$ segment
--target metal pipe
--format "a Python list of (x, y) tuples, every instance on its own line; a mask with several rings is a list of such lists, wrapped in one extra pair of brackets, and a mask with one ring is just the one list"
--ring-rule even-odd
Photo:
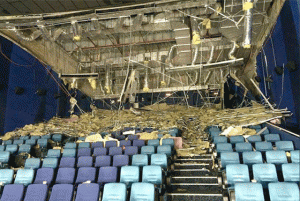
[(199, 47), (197, 46), (196, 45), (194, 57), (192, 63), (192, 65), (195, 65), (198, 55)]
[(173, 45), (170, 49), (168, 56), (169, 63), (172, 68), (173, 66), (173, 65), (171, 61), (171, 56), (174, 48), (179, 46), (177, 45)]
[(110, 78), (110, 69), (107, 65), (107, 68), (105, 74), (105, 89), (107, 94), (110, 94), (111, 93)]
[(71, 23), (73, 31), (74, 37), (73, 35), (73, 40), (78, 41), (82, 40), (81, 39), (81, 29), (77, 21), (72, 21)]
[(236, 41), (233, 41), (233, 46), (230, 51), (228, 55), (228, 57), (230, 60), (234, 60), (237, 58), (233, 55), (237, 47)]
[(42, 34), (41, 30), (35, 30), (30, 36), (26, 36), (20, 31), (19, 31), (15, 26), (13, 30), (19, 38), (26, 41), (33, 41), (38, 38), (38, 37), (42, 35)]
[(244, 38), (243, 47), (246, 48), (251, 48), (252, 36), (252, 30), (253, 12), (253, 0), (245, 0), (245, 2), (243, 6), (243, 9), (245, 13), (244, 26)]
[(207, 62), (207, 64), (210, 64), (213, 58), (214, 48), (214, 46), (212, 46), (209, 59)]
[[(144, 92), (148, 92), (149, 90), (148, 74), (148, 66), (147, 68), (146, 66), (145, 71), (144, 85), (143, 90)], [(149, 62), (147, 61), (146, 61), (144, 63), (147, 67)]]

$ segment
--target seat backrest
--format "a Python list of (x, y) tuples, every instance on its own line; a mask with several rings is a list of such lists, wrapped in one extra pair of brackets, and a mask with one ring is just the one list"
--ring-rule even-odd
[(117, 147), (117, 141), (106, 141), (105, 143), (105, 147), (108, 148), (113, 147)]
[(23, 197), (24, 191), (24, 186), (20, 184), (8, 184), (10, 185), (5, 185), (4, 189), (2, 193), (1, 200), (6, 201), (6, 200), (9, 201), (11, 200), (16, 201), (21, 201)]
[(59, 184), (73, 184), (74, 182), (75, 173), (75, 169), (73, 168), (59, 168), (58, 171), (56, 179), (56, 183)]
[(113, 156), (116, 155), (122, 155), (122, 147), (110, 147), (109, 150), (109, 155)]
[(29, 139), (25, 141), (25, 145), (26, 144), (33, 146), (35, 145), (37, 140), (33, 139)]
[(141, 154), (146, 154), (150, 155), (155, 153), (155, 147), (153, 146), (145, 146), (141, 147)]
[(155, 146), (155, 147), (160, 145), (159, 142), (159, 140), (148, 140), (148, 146)]
[(131, 146), (131, 141), (129, 140), (121, 140), (120, 143), (120, 147), (125, 146)]
[(122, 168), (121, 166), (120, 182), (122, 183), (124, 183), (128, 186), (126, 187), (130, 187), (132, 183), (140, 181), (139, 180), (139, 167), (137, 166), (124, 166)]
[(78, 154), (77, 152), (78, 157), (83, 156), (91, 156), (91, 148), (81, 148), (79, 149), (78, 150)]
[(239, 154), (236, 152), (225, 152), (220, 154), (221, 162), (222, 167), (226, 167), (226, 165), (231, 164), (240, 164)]
[(32, 183), (32, 182), (34, 178), (34, 170), (32, 169), (19, 169), (17, 172), (16, 177), (14, 183), (17, 184), (22, 184), (26, 186)]
[(133, 155), (138, 154), (138, 147), (136, 146), (126, 146), (125, 149), (124, 154), (127, 155)]
[(28, 158), (27, 160), (26, 158), (25, 167), (23, 168), (28, 169), (38, 169), (40, 166), (41, 160), (38, 158)]
[(106, 155), (107, 153), (107, 149), (103, 147), (102, 148), (100, 147), (96, 147), (98, 148), (94, 148), (93, 156), (97, 156)]
[(51, 135), (49, 134), (45, 135), (43, 135), (42, 134), (41, 139), (51, 139)]
[(69, 184), (57, 184), (53, 186), (49, 201), (55, 201), (59, 200), (64, 201), (72, 201), (73, 195), (73, 189), (74, 189), (73, 185)]
[(285, 151), (280, 151), (276, 150), (278, 151), (267, 151), (266, 154), (266, 159), (267, 163), (272, 163), (277, 165), (280, 164), (288, 163), (287, 158)]
[(52, 136), (52, 140), (55, 142), (61, 142), (62, 140), (62, 134), (55, 134), (53, 135)]
[(77, 144), (76, 143), (72, 143), (68, 142), (70, 143), (66, 143), (64, 147), (64, 149), (76, 149), (77, 148)]
[(278, 178), (276, 168), (274, 164), (254, 164), (253, 167), (253, 176), (256, 181), (263, 184), (264, 187), (267, 187), (267, 183), (272, 182), (278, 182)]
[(38, 139), (37, 142), (38, 145), (43, 148), (46, 148), (48, 144), (48, 139)]
[(232, 185), (236, 183), (241, 183), (250, 182), (249, 171), (248, 166), (243, 164), (230, 164), (226, 166), (226, 171), (227, 183), (230, 185)]
[(238, 143), (243, 143), (245, 141), (243, 136), (239, 135), (240, 136), (231, 136), (230, 139), (230, 143), (234, 144), (233, 143), (235, 144)]
[(250, 165), (254, 164), (258, 164), (263, 163), (262, 153), (259, 151), (253, 151), (249, 152), (244, 152), (242, 153), (243, 159), (243, 163), (246, 164)]
[(133, 140), (132, 145), (135, 146), (140, 147), (145, 146), (145, 141), (143, 140)]
[(122, 201), (126, 201), (126, 196), (127, 198), (126, 191), (126, 185), (123, 183), (107, 183), (109, 184), (105, 184), (104, 187), (102, 201), (109, 201), (113, 200)]
[(134, 140), (138, 140), (139, 138), (139, 136), (137, 135), (128, 135), (128, 140), (132, 140), (130, 141)]
[(83, 183), (85, 184), (80, 184), (78, 187), (75, 201), (81, 201), (85, 200), (94, 201), (98, 201), (99, 199), (100, 188), (98, 184), (92, 183)]
[(82, 156), (78, 158), (77, 167), (92, 167), (93, 163), (93, 157), (91, 156)]
[(129, 164), (129, 159), (128, 155), (116, 155), (114, 156), (113, 157), (113, 165), (114, 167), (118, 167), (125, 166)]
[(215, 144), (220, 143), (227, 143), (227, 137), (223, 136), (217, 136), (213, 138), (213, 141)]
[(3, 185), (10, 184), (12, 183), (13, 179), (14, 171), (11, 169), (0, 169), (0, 181)]
[(278, 134), (268, 134), (264, 135), (264, 137), (265, 141), (269, 142), (273, 142), (280, 141), (280, 135)]
[(151, 157), (151, 165), (157, 165), (162, 167), (163, 168), (167, 168), (168, 165), (167, 160), (167, 155), (165, 154), (152, 154)]
[(13, 154), (14, 152), (15, 154), (18, 150), (18, 145), (6, 145), (6, 147), (5, 151), (7, 151)]
[(12, 145), (13, 143), (13, 141), (11, 140), (7, 140), (3, 141), (3, 144), (6, 145)]
[(32, 184), (28, 186), (25, 196), (24, 201), (31, 201), (33, 200), (46, 201), (46, 199), (48, 192), (48, 186), (44, 184)]
[(168, 139), (163, 139), (162, 141), (162, 145), (171, 145), (169, 146), (174, 147), (174, 139), (170, 138), (166, 138)]
[(144, 154), (136, 154), (138, 155), (133, 155), (132, 160), (132, 165), (135, 166), (143, 166), (148, 165), (148, 155)]
[(254, 150), (252, 148), (252, 145), (249, 143), (237, 143), (236, 142), (235, 147), (236, 152), (241, 152), (250, 151)]
[(77, 149), (73, 148), (68, 149), (70, 148), (66, 148), (63, 150), (63, 154), (62, 157), (76, 157), (76, 150)]
[(76, 182), (76, 184), (85, 182), (89, 181), (91, 183), (95, 183), (96, 177), (96, 168), (92, 167), (80, 167), (78, 170)]
[(172, 154), (172, 149), (170, 145), (160, 145), (162, 146), (158, 146), (157, 149), (157, 153), (164, 154), (168, 155), (166, 156), (171, 156)]
[(259, 183), (238, 183), (234, 185), (235, 196), (235, 200), (238, 201), (251, 200), (260, 201), (264, 201), (264, 194), (262, 185)]
[(99, 172), (97, 183), (102, 184), (108, 183), (115, 182), (117, 181), (118, 171), (117, 167), (100, 167)]
[(300, 163), (300, 150), (294, 150), (290, 152), (291, 156), (291, 162), (294, 163)]
[(64, 157), (62, 158), (61, 158), (59, 166), (61, 168), (74, 168), (75, 166), (75, 161), (76, 161), (75, 157)]
[(248, 136), (250, 137), (246, 138), (248, 142), (252, 143), (257, 142), (263, 141), (262, 140), (260, 135), (251, 135), (253, 136)]
[(233, 151), (232, 146), (232, 144), (230, 143), (220, 143), (216, 144), (216, 149), (218, 153), (225, 152), (231, 152)]
[(5, 146), (4, 145), (0, 145), (0, 151), (4, 151), (5, 150)]
[(3, 163), (8, 163), (10, 158), (10, 152), (8, 151), (0, 151), (0, 162)]
[(37, 140), (41, 138), (40, 136), (31, 136), (30, 139)]
[(37, 170), (37, 172), (34, 183), (37, 184), (46, 184), (50, 185), (53, 179), (54, 175), (54, 169), (52, 168), (41, 168)]
[(61, 150), (59, 149), (49, 149), (47, 155), (48, 158), (60, 158), (61, 154)]
[(296, 183), (284, 182), (279, 182), (277, 183), (269, 183), (268, 186), (270, 198), (271, 201), (299, 201), (299, 195), (300, 193), (298, 185)]
[(78, 143), (78, 149), (83, 148), (90, 148), (90, 143), (88, 142), (80, 142), (82, 143)]
[(143, 167), (142, 178), (142, 182), (152, 183), (158, 185), (162, 184), (162, 168), (160, 166), (156, 166), (152, 165), (150, 166), (145, 166)]
[(18, 145), (20, 145), (24, 143), (24, 140), (20, 139), (19, 140), (15, 140), (14, 139), (13, 144)]
[(273, 150), (273, 147), (271, 142), (255, 142), (255, 147), (257, 151), (264, 151)]
[(42, 167), (45, 168), (47, 167), (52, 168), (57, 168), (58, 164), (58, 158), (44, 158), (43, 161)]
[(277, 150), (290, 151), (294, 150), (294, 146), (292, 141), (278, 141), (276, 142), (275, 143), (275, 144), (277, 148)]
[(290, 163), (286, 164), (282, 164), (282, 171), (283, 177), (285, 182), (300, 182), (300, 165), (295, 163), (291, 164), (293, 163)]
[(31, 151), (31, 145), (25, 144), (21, 144), (23, 145), (19, 146), (19, 150), (18, 153), (30, 153)]
[(99, 148), (103, 147), (103, 142), (95, 142), (91, 144), (91, 147), (94, 148)]
[(101, 167), (110, 166), (111, 164), (111, 156), (110, 156), (104, 155), (106, 156), (97, 156), (96, 159), (95, 163), (95, 167)]
[(140, 183), (133, 183), (132, 186), (130, 197), (130, 201), (137, 201), (144, 200), (148, 200), (150, 201), (155, 200), (155, 189), (153, 184), (149, 183), (144, 183), (138, 182)]

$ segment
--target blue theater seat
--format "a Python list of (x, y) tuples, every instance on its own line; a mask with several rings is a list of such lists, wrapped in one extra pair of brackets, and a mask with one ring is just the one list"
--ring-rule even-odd
[(18, 139), (20, 140), (14, 140), (13, 143), (15, 145), (20, 145), (24, 143), (24, 140)]
[(93, 165), (93, 157), (89, 156), (82, 156), (78, 158), (77, 165), (78, 169), (80, 167), (92, 167)]
[(217, 144), (220, 143), (227, 143), (227, 139), (228, 141), (227, 137), (223, 136), (217, 136), (213, 138), (213, 143)]
[(262, 185), (259, 183), (238, 183), (234, 185), (235, 197), (235, 201), (265, 201), (264, 196)]
[(2, 185), (11, 184), (13, 180), (14, 172), (12, 169), (0, 169), (0, 183), (4, 184)]
[(104, 156), (97, 156), (95, 162), (95, 167), (101, 167), (110, 166), (111, 162), (111, 156), (106, 156), (106, 155)]
[(47, 154), (47, 158), (60, 158), (61, 156), (61, 150), (59, 149), (49, 149)]
[(44, 158), (43, 161), (42, 168), (49, 168), (47, 167), (52, 168), (57, 168), (58, 164), (58, 158)]
[(128, 135), (128, 140), (132, 140), (130, 141), (134, 140), (138, 140), (139, 139), (139, 135)]
[(261, 129), (261, 125), (250, 125), (249, 128), (254, 129)]
[(93, 156), (100, 156), (108, 154), (107, 153), (107, 149), (106, 148), (102, 148), (98, 147), (100, 148), (94, 148)]
[(80, 167), (78, 171), (76, 180), (76, 184), (77, 184), (89, 181), (91, 183), (95, 183), (96, 177), (96, 168), (92, 167)]
[(171, 156), (172, 154), (172, 149), (170, 145), (160, 145), (162, 146), (158, 146), (157, 149), (157, 153), (160, 154), (166, 154), (167, 156)]
[(98, 201), (99, 199), (99, 195), (100, 189), (98, 184), (92, 183), (83, 183), (85, 184), (80, 184), (78, 187), (75, 201)]
[(41, 148), (47, 148), (48, 144), (48, 139), (39, 139), (38, 138), (37, 143)]
[(76, 149), (77, 148), (77, 144), (75, 143), (66, 143), (64, 147), (64, 149)]
[(54, 176), (54, 169), (52, 168), (41, 168), (37, 170), (37, 172), (34, 182), (34, 184), (45, 184), (50, 185), (52, 183)]
[(20, 136), (19, 139), (24, 140), (28, 140), (29, 138), (29, 136)]
[(36, 136), (32, 135), (30, 138), (30, 139), (37, 140), (41, 138), (40, 136)]
[(160, 145), (160, 144), (159, 140), (148, 140), (148, 146), (152, 146), (156, 147)]
[(162, 145), (170, 145), (173, 149), (174, 145), (174, 139), (170, 138), (166, 138), (168, 139), (163, 139), (162, 141)]
[(34, 170), (32, 169), (19, 169), (17, 172), (14, 183), (17, 184), (24, 184), (22, 185), (26, 186), (32, 183), (34, 178)]
[(277, 146), (277, 150), (289, 151), (293, 151), (294, 150), (294, 146), (292, 141), (277, 141), (276, 143), (275, 141), (276, 148)]
[(143, 167), (142, 178), (142, 182), (151, 183), (157, 185), (161, 185), (162, 183), (162, 168), (160, 166), (156, 166), (153, 165), (149, 166), (145, 166)]
[(13, 143), (13, 141), (11, 140), (10, 140), (3, 141), (3, 144), (6, 145), (12, 145)]
[(166, 169), (168, 165), (167, 160), (167, 155), (165, 154), (152, 154), (151, 157), (151, 165), (156, 165), (160, 166), (165, 169)]
[(25, 141), (25, 144), (27, 144), (31, 146), (32, 146), (36, 145), (36, 141), (38, 140), (33, 139), (29, 139)]
[(56, 134), (52, 135), (52, 139), (55, 143), (56, 142), (60, 143), (62, 140), (62, 134)]
[(268, 134), (264, 135), (264, 137), (265, 141), (269, 142), (273, 142), (280, 141), (280, 135), (278, 134)]
[(135, 146), (140, 147), (145, 146), (145, 141), (143, 140), (133, 140), (132, 145)]
[(266, 154), (266, 159), (267, 163), (272, 163), (276, 165), (280, 165), (286, 163), (288, 163), (287, 158), (285, 151), (267, 151)]
[(72, 184), (74, 183), (75, 173), (75, 169), (73, 168), (59, 168), (58, 171), (56, 179), (56, 184)]
[(270, 198), (271, 201), (299, 201), (300, 199), (300, 194), (298, 185), (295, 183), (283, 182), (279, 182), (277, 183), (269, 183), (268, 186)]
[(111, 156), (118, 155), (122, 155), (122, 151), (123, 153), (122, 148), (123, 147), (110, 147), (109, 150), (109, 155)]
[(127, 155), (116, 155), (114, 156), (113, 157), (113, 165), (114, 167), (118, 167), (125, 166), (129, 164), (129, 156)]
[(25, 162), (25, 164), (24, 168), (27, 169), (36, 169), (40, 168), (40, 166), (41, 160), (38, 158), (27, 158)]
[(117, 182), (118, 171), (117, 167), (100, 167), (98, 177), (97, 183), (101, 184), (99, 185), (105, 185), (103, 184)]
[(250, 182), (249, 171), (248, 166), (243, 164), (230, 164), (226, 166), (226, 173), (227, 181), (228, 185), (233, 185), (236, 183), (245, 183)]
[(113, 147), (117, 147), (117, 141), (106, 141), (105, 143), (105, 147), (108, 148)]
[(221, 165), (223, 169), (224, 167), (225, 169), (226, 165), (231, 164), (240, 164), (239, 154), (236, 152), (224, 152), (226, 153), (221, 153), (220, 155), (221, 161)]
[(62, 158), (61, 158), (59, 166), (61, 168), (73, 168), (75, 167), (75, 163), (76, 159), (73, 157), (64, 157)]
[(21, 201), (23, 197), (24, 191), (24, 186), (20, 184), (10, 184), (5, 186), (1, 197), (1, 201)]
[(91, 144), (91, 148), (100, 148), (104, 147), (103, 144), (103, 142), (95, 142)]
[(77, 156), (79, 157), (82, 156), (91, 156), (91, 148), (81, 148), (79, 149), (78, 150)]
[(176, 137), (177, 136), (179, 132), (178, 128), (172, 128), (169, 130), (169, 134), (173, 137)]
[(48, 186), (44, 184), (32, 184), (28, 186), (25, 196), (24, 201), (46, 201), (46, 199), (48, 192)]
[(249, 136), (247, 139), (248, 142), (250, 143), (261, 142), (262, 140), (260, 135), (251, 135), (253, 136)]
[(129, 140), (121, 140), (120, 143), (120, 147), (125, 146), (131, 146), (131, 141)]
[(235, 148), (236, 152), (248, 152), (253, 150), (252, 147), (253, 146), (249, 143), (236, 143)]
[(282, 164), (282, 171), (283, 177), (285, 182), (298, 182), (299, 184), (300, 180), (300, 165), (295, 163), (291, 164), (291, 163), (287, 164)]
[(273, 147), (271, 142), (255, 142), (255, 147), (257, 151), (259, 151), (263, 152), (273, 150)]
[(130, 201), (142, 201), (140, 200), (154, 201), (155, 199), (155, 189), (153, 184), (149, 183), (133, 183), (132, 186), (130, 196)]
[(62, 158), (63, 156), (63, 158), (66, 157), (76, 157), (76, 149), (72, 148), (74, 149), (71, 149), (67, 148), (63, 150)]
[(8, 151), (0, 151), (0, 161), (1, 165), (3, 163), (8, 163), (10, 158), (10, 152)]
[(123, 166), (122, 168), (121, 166), (120, 182), (126, 184), (127, 187), (130, 187), (132, 183), (139, 182), (139, 175), (140, 175), (139, 171), (139, 167), (137, 166)]
[(218, 136), (221, 136), (219, 135), (223, 132), (221, 131), (212, 131), (211, 130), (210, 135), (212, 139)]
[(5, 150), (5, 146), (4, 145), (0, 145), (0, 151), (4, 151)]
[(74, 189), (73, 185), (69, 184), (57, 184), (53, 186), (49, 201), (72, 201), (73, 195), (73, 189)]
[(122, 183), (108, 183), (110, 184), (105, 184), (104, 188), (103, 193), (102, 201), (109, 201), (113, 200), (122, 201), (126, 201), (126, 196), (127, 198), (126, 191), (127, 193), (126, 186), (126, 185)]
[(80, 142), (82, 143), (78, 143), (78, 149), (83, 148), (90, 148), (90, 143), (88, 142)]
[(5, 151), (7, 151), (11, 153), (12, 154), (13, 154), (17, 153), (18, 149), (18, 145), (6, 145), (6, 147)]
[(242, 155), (243, 159), (243, 163), (248, 165), (259, 164), (263, 163), (262, 153), (258, 151), (254, 151), (250, 152), (243, 152)]
[(231, 136), (230, 139), (230, 143), (234, 144), (239, 143), (244, 143), (245, 141), (243, 136), (239, 135), (237, 136)]
[(127, 155), (131, 156), (137, 154), (138, 154), (138, 147), (136, 146), (129, 146), (125, 147), (125, 149), (124, 154)]
[(219, 143), (215, 145), (217, 146), (216, 147), (217, 153), (229, 152), (233, 152), (232, 145), (233, 144), (227, 143)]
[(31, 151), (31, 145), (25, 144), (23, 144), (19, 146), (18, 154), (19, 153), (30, 153)]
[(278, 178), (276, 168), (274, 164), (254, 164), (253, 167), (253, 177), (257, 182), (262, 184), (264, 188), (267, 188), (268, 183), (273, 182), (278, 182)]
[(138, 155), (133, 155), (132, 160), (132, 165), (135, 166), (144, 166), (148, 165), (148, 155), (144, 154), (136, 154)]
[(295, 150), (290, 152), (291, 156), (291, 162), (294, 163), (300, 163), (300, 150)]
[(155, 147), (153, 146), (145, 146), (141, 147), (141, 154), (143, 154), (150, 155), (155, 153)]

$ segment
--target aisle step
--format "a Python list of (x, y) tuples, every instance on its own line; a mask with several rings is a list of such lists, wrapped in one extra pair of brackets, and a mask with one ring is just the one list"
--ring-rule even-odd
[(196, 163), (190, 164), (186, 163), (182, 164), (176, 163), (174, 165), (174, 170), (181, 169), (200, 169), (204, 168), (209, 169), (211, 166), (211, 164), (205, 163)]
[(174, 176), (204, 176), (206, 175), (211, 176), (215, 176), (218, 174), (215, 172), (211, 172), (210, 170), (206, 169), (176, 169), (178, 170), (174, 170), (171, 174)]
[(176, 177), (171, 177), (170, 180), (171, 183), (193, 183), (210, 184), (220, 184), (221, 186), (221, 177), (213, 176), (192, 176), (194, 177), (188, 176), (174, 176)]
[(205, 201), (224, 201), (223, 196), (221, 193), (213, 194), (206, 194), (192, 193), (174, 192), (176, 193), (171, 193), (167, 194), (167, 201), (200, 201), (198, 200)]

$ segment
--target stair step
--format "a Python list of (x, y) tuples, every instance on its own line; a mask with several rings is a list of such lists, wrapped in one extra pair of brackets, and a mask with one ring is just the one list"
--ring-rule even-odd
[(177, 176), (169, 178), (171, 179), (171, 183), (193, 183), (210, 184), (221, 184), (221, 180), (216, 176), (200, 176), (188, 177)]
[(223, 195), (221, 194), (208, 194), (190, 193), (181, 193), (177, 192), (179, 193), (168, 193), (167, 196), (167, 201), (200, 201), (198, 200), (205, 201), (223, 201)]
[(222, 193), (222, 186), (221, 186), (218, 184), (211, 184), (189, 183), (173, 183), (169, 186), (169, 190), (170, 190), (173, 192), (179, 191), (183, 192), (185, 191), (191, 193), (199, 193), (203, 194), (212, 193)]
[(211, 168), (211, 164), (203, 163), (196, 164), (198, 163), (191, 164), (185, 163), (183, 164), (174, 164), (174, 170), (179, 169), (200, 169), (204, 168), (208, 169)]
[(174, 162), (177, 163), (192, 162), (203, 163), (207, 163), (211, 164), (213, 161), (213, 159), (211, 158), (200, 158), (196, 159), (186, 158), (180, 158), (182, 159), (178, 159)]
[(174, 170), (172, 173), (173, 176), (217, 176), (217, 172), (213, 172), (207, 169), (176, 169), (178, 170)]
[(198, 159), (212, 159), (213, 157), (213, 155), (211, 154), (202, 154), (204, 155), (192, 156), (177, 156), (177, 159), (189, 159), (193, 160)]

